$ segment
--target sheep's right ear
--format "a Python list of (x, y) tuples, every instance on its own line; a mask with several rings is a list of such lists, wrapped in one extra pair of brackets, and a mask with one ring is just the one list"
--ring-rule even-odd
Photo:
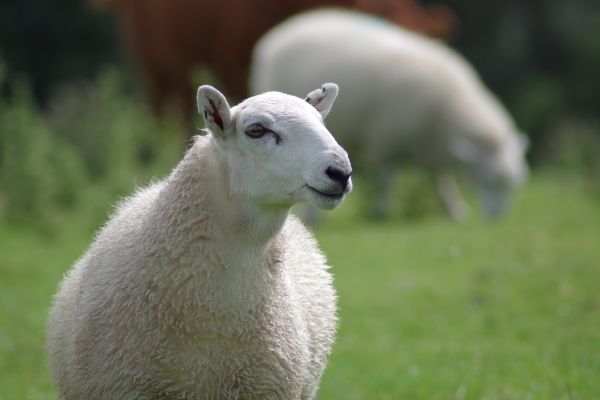
[(324, 119), (328, 115), (330, 111), (334, 101), (338, 95), (339, 89), (338, 85), (334, 83), (324, 83), (321, 88), (311, 91), (305, 98), (305, 100), (319, 111)]
[(226, 134), (230, 129), (232, 124), (231, 111), (228, 103), (223, 94), (213, 87), (209, 85), (203, 85), (198, 88), (197, 97), (198, 112), (203, 115), (206, 127), (217, 137), (224, 138)]

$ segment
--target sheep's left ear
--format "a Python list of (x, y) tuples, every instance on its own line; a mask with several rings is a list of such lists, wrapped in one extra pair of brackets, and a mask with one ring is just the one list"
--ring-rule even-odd
[(330, 111), (334, 101), (338, 95), (339, 89), (338, 85), (334, 83), (324, 83), (321, 88), (312, 91), (304, 98), (307, 102), (315, 107), (321, 114), (324, 119), (328, 115)]
[(206, 127), (217, 137), (224, 138), (226, 134), (230, 129), (232, 124), (231, 111), (228, 103), (223, 94), (213, 87), (209, 85), (203, 85), (198, 88), (197, 97), (198, 112), (203, 115)]

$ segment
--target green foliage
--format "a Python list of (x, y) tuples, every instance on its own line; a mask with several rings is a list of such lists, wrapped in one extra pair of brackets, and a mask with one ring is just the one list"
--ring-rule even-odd
[(564, 118), (560, 120), (555, 129), (551, 131), (542, 147), (544, 164), (557, 170), (577, 172), (586, 178), (587, 189), (600, 198), (600, 156), (600, 121), (594, 120)]
[(157, 174), (166, 174), (179, 158), (185, 144), (181, 126), (169, 122), (159, 123), (134, 99), (124, 93), (119, 75), (110, 71), (103, 74), (92, 84), (67, 88), (54, 98), (50, 111), (44, 113), (36, 107), (25, 84), (15, 86), (11, 100), (0, 103), (0, 214), (14, 222), (32, 223), (50, 231), (55, 229), (61, 214), (76, 207), (103, 209), (108, 199), (131, 192), (135, 182), (144, 183)]
[(531, 141), (537, 144), (541, 139), (537, 136), (542, 136), (546, 134), (555, 120), (555, 116), (558, 116), (564, 108), (566, 97), (561, 83), (546, 75), (541, 73), (539, 74), (534, 74), (526, 81), (516, 89), (516, 94), (513, 106), (515, 117), (519, 122), (521, 127), (525, 130)]
[(418, 220), (430, 216), (434, 216), (444, 218), (441, 204), (438, 200), (438, 195), (435, 188), (435, 184), (432, 180), (431, 176), (419, 169), (413, 169), (407, 166), (403, 166), (398, 176), (395, 188), (396, 192), (393, 196), (392, 201), (392, 216), (395, 208), (397, 213), (404, 219), (409, 220)]
[(15, 221), (31, 220), (44, 220), (59, 208), (73, 205), (77, 199), (78, 187), (85, 181), (80, 162), (71, 148), (67, 146), (58, 138), (54, 137), (45, 122), (43, 117), (36, 108), (25, 85), (19, 85), (11, 102), (0, 103), (0, 205), (4, 216)]
[(558, 168), (579, 171), (600, 171), (600, 159), (598, 156), (600, 149), (600, 122), (582, 120), (580, 119), (563, 119), (557, 127), (556, 131), (552, 132), (551, 140), (546, 144), (545, 154), (548, 164), (551, 164)]
[(49, 123), (51, 129), (73, 146), (81, 157), (92, 181), (102, 181), (112, 185), (120, 192), (130, 187), (131, 174), (148, 178), (167, 163), (175, 161), (184, 144), (181, 126), (169, 119), (161, 123), (154, 118), (143, 105), (141, 101), (125, 93), (120, 75), (114, 71), (106, 71), (91, 85), (65, 88), (51, 104)]

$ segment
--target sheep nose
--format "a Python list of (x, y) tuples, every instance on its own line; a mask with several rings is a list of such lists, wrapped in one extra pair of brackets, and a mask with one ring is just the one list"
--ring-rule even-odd
[(340, 169), (333, 167), (329, 166), (325, 171), (325, 173), (330, 179), (339, 184), (345, 189), (347, 187), (352, 171), (351, 171), (347, 173), (344, 171)]

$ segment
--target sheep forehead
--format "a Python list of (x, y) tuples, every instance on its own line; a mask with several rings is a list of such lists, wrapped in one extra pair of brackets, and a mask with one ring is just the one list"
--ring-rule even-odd
[(321, 114), (315, 108), (302, 99), (294, 96), (278, 92), (268, 92), (249, 98), (237, 106), (235, 111), (239, 113), (238, 118), (245, 120), (251, 120), (253, 115), (261, 114), (270, 116), (275, 124), (298, 124), (304, 127), (311, 125), (323, 126)]

